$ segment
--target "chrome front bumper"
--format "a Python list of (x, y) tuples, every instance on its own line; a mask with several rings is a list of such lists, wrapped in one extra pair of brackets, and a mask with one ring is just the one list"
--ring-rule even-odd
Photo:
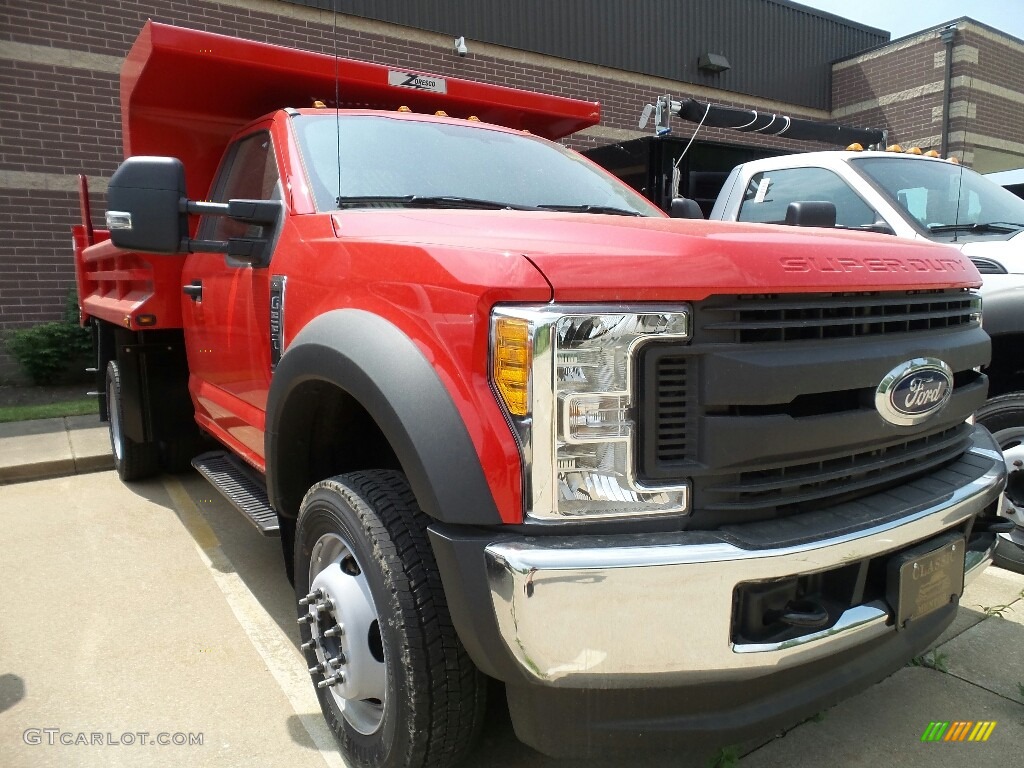
[[(1005, 465), (990, 435), (980, 427), (968, 452), (975, 463), (984, 462), (972, 480), (898, 519), (848, 534), (781, 548), (748, 549), (686, 533), (644, 536), (544, 537), (491, 542), (484, 549), (491, 601), (501, 638), (523, 674), (537, 684), (558, 687), (628, 688), (688, 684), (755, 677), (803, 664), (895, 632), (890, 607), (881, 600), (849, 608), (831, 628), (778, 644), (738, 644), (731, 641), (735, 589), (744, 582), (761, 582), (825, 571), (906, 548), (962, 525), (997, 501), (1005, 482)], [(978, 573), (991, 559), (987, 550), (968, 559), (968, 578)]]

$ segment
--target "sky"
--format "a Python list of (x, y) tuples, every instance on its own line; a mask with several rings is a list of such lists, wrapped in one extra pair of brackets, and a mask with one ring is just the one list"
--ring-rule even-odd
[(864, 24), (892, 32), (892, 40), (965, 16), (1018, 38), (1024, 40), (1024, 0), (912, 0), (900, 2), (896, 0), (794, 0), (795, 2)]

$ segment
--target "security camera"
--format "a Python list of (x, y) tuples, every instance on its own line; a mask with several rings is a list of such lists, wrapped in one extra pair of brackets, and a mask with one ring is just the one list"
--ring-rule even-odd
[(461, 57), (465, 57), (468, 53), (468, 48), (464, 36), (456, 37), (454, 44), (454, 51)]

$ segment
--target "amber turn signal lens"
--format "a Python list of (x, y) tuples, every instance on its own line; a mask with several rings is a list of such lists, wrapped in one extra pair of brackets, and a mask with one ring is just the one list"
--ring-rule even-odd
[(524, 320), (513, 318), (500, 318), (495, 322), (492, 355), (492, 373), (494, 382), (509, 413), (514, 416), (526, 416), (529, 412), (529, 380), (532, 361), (532, 352), (529, 333), (529, 324)]

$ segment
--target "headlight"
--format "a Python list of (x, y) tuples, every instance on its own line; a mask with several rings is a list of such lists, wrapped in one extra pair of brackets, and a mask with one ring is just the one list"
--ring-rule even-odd
[(688, 486), (644, 487), (637, 479), (633, 456), (638, 411), (634, 378), (637, 350), (649, 342), (686, 341), (689, 337), (689, 311), (685, 308), (648, 308), (609, 312), (607, 308), (547, 306), (541, 307), (498, 307), (491, 315), (491, 370), (493, 386), (521, 446), (526, 484), (525, 495), (528, 518), (539, 521), (646, 516), (685, 513), (688, 507)]

